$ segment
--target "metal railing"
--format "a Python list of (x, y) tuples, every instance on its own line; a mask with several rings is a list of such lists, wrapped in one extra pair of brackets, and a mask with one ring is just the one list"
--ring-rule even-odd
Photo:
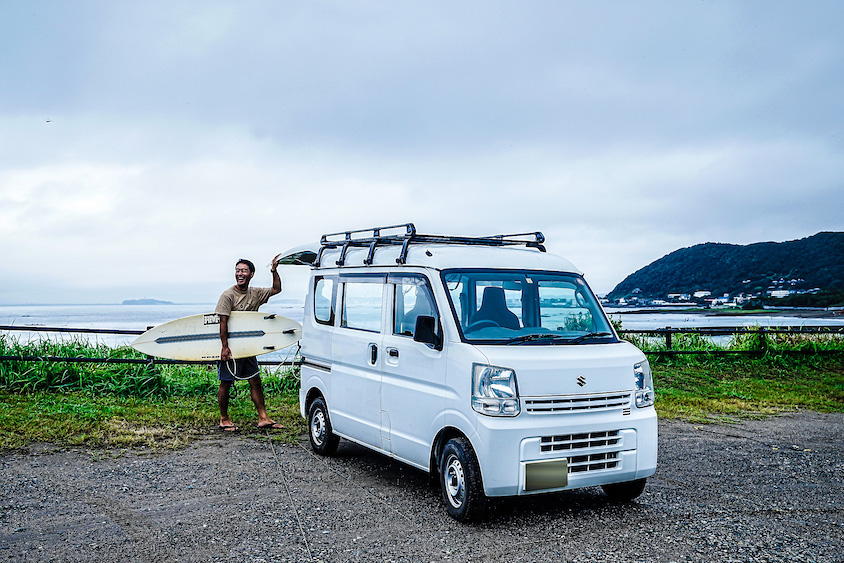
[[(618, 329), (620, 335), (640, 335), (665, 339), (665, 350), (645, 350), (645, 354), (666, 356), (671, 355), (761, 355), (771, 352), (785, 355), (840, 354), (844, 353), (844, 349), (815, 349), (807, 348), (791, 350), (777, 348), (771, 349), (767, 336), (781, 334), (793, 334), (814, 336), (829, 335), (844, 335), (844, 326), (820, 326), (780, 327), (703, 327), (687, 328), (667, 327), (655, 329)], [(742, 350), (715, 349), (701, 350), (683, 350), (673, 349), (674, 335), (694, 334), (706, 337), (729, 336), (740, 334), (755, 334), (760, 336), (758, 349)], [(149, 356), (145, 359), (137, 358), (95, 358), (46, 356), (0, 355), (0, 361), (51, 361), (75, 363), (155, 364), (214, 365), (215, 361), (192, 361), (161, 359)], [(146, 331), (136, 330), (44, 327), (40, 326), (0, 326), (0, 331), (43, 332), (118, 335), (139, 335)], [(276, 366), (292, 366), (301, 365), (302, 359), (294, 360), (259, 360), (259, 365)]]
[[(816, 349), (806, 348), (793, 350), (777, 348), (771, 349), (770, 343), (767, 337), (781, 334), (813, 336), (844, 335), (844, 326), (812, 325), (806, 325), (797, 327), (784, 326), (766, 327), (699, 327), (689, 328), (667, 327), (655, 329), (621, 329), (617, 331), (622, 336), (626, 334), (665, 338), (665, 350), (646, 350), (645, 354), (662, 355), (689, 355), (712, 354), (759, 355), (771, 352), (787, 355), (836, 354), (844, 353), (844, 346), (841, 350), (831, 349)], [(758, 349), (740, 350), (716, 349), (702, 350), (681, 350), (673, 349), (674, 341), (674, 335), (692, 334), (704, 337), (710, 337), (744, 335), (758, 335)]]

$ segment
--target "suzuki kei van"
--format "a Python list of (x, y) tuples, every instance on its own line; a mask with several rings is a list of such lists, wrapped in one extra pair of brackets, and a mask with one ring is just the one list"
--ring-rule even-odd
[(613, 499), (627, 502), (641, 494), (657, 463), (657, 422), (650, 365), (641, 351), (619, 338), (583, 276), (568, 260), (546, 253), (542, 233), (472, 237), (420, 235), (413, 224), (325, 234), (317, 248), (290, 253), (280, 263), (306, 263), (312, 268), (303, 321), (300, 408), (308, 423), (311, 448), (320, 455), (333, 455), (342, 437), (437, 476), (448, 513), (458, 521), (471, 521), (483, 515), (488, 497), (537, 494), (598, 485)]

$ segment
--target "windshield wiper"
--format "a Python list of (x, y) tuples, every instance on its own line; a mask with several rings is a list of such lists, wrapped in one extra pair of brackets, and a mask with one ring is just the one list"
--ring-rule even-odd
[(515, 337), (510, 339), (503, 342), (504, 345), (516, 344), (525, 342), (549, 339), (555, 340), (560, 339), (564, 339), (564, 337), (560, 335), (556, 334), (539, 334), (533, 333)]
[(512, 338), (503, 342), (503, 344), (508, 345), (541, 340), (556, 340), (555, 344), (575, 345), (591, 338), (599, 338), (613, 335), (609, 332), (592, 332), (573, 338), (568, 338), (559, 334), (537, 334), (535, 333), (523, 335)]
[(570, 345), (578, 344), (582, 342), (587, 339), (594, 338), (598, 338), (603, 337), (612, 336), (612, 333), (608, 332), (591, 332), (572, 339), (569, 339), (564, 342), (566, 344), (572, 344)]

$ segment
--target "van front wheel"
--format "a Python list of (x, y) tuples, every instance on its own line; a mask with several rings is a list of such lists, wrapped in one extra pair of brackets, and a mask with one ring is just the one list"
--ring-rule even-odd
[(468, 522), (476, 520), (484, 514), (486, 507), (487, 499), (484, 493), (479, 465), (473, 449), (469, 441), (461, 436), (448, 441), (443, 450), (439, 466), (441, 489), (449, 515), (460, 522)]
[(319, 455), (329, 456), (336, 452), (339, 442), (339, 437), (333, 434), (326, 403), (322, 397), (318, 397), (313, 402), (309, 410), (308, 422), (309, 428), (309, 439), (312, 449)]

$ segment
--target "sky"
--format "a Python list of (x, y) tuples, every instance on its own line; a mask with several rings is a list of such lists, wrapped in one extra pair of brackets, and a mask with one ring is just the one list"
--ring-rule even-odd
[[(144, 297), (183, 303), (212, 303), (233, 281), (235, 261), (249, 257), (259, 266), (252, 285), (270, 285), (269, 262), (279, 252), (318, 240), (323, 233), (410, 222), (422, 233), (472, 235), (543, 231), (549, 252), (567, 257), (583, 272), (596, 293), (607, 293), (628, 275), (674, 250), (704, 242), (743, 244), (800, 239), (822, 231), (844, 231), (844, 3), (837, 1), (423, 1), (95, 1), (3, 0), (0, 13), (0, 304), (113, 303)], [(289, 299), (304, 296), (308, 268), (281, 267)]]

